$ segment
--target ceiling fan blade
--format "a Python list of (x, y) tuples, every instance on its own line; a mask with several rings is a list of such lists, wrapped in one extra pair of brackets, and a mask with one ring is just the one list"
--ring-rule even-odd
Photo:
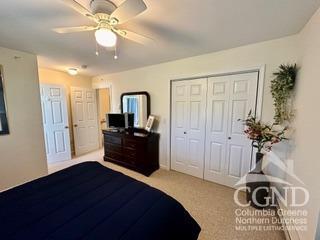
[(143, 0), (127, 0), (121, 4), (111, 15), (111, 18), (113, 18), (117, 19), (119, 24), (121, 24), (127, 21), (143, 12), (147, 9), (147, 7)]
[(58, 33), (72, 33), (77, 32), (92, 31), (96, 29), (97, 29), (97, 27), (91, 26), (81, 26), (77, 27), (73, 27), (57, 28), (56, 28), (52, 30)]
[(115, 30), (119, 35), (129, 40), (136, 42), (140, 44), (147, 45), (151, 45), (155, 43), (153, 39), (143, 36), (134, 32), (129, 31), (125, 30)]
[(65, 4), (72, 8), (81, 14), (96, 22), (97, 22), (97, 20), (91, 12), (83, 6), (76, 1), (74, 0), (62, 0)]

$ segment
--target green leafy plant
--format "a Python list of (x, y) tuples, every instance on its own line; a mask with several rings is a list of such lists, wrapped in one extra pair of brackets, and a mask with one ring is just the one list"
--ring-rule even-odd
[(245, 120), (243, 120), (245, 127), (244, 133), (251, 141), (252, 139), (252, 146), (258, 149), (258, 151), (260, 154), (263, 148), (267, 151), (271, 151), (272, 148), (274, 144), (281, 142), (283, 140), (288, 139), (286, 138), (285, 137), (285, 133), (287, 129), (287, 127), (283, 128), (280, 130), (275, 130), (274, 128), (275, 124), (270, 124), (264, 123), (259, 120), (254, 116), (253, 116), (251, 110)]
[(274, 100), (275, 112), (274, 121), (275, 119), (276, 124), (282, 124), (286, 121), (290, 121), (293, 115), (293, 110), (292, 112), (291, 106), (288, 102), (292, 95), (295, 85), (296, 78), (298, 69), (296, 64), (283, 64), (279, 66), (279, 70), (273, 74), (275, 77), (271, 82), (271, 90), (272, 96)]

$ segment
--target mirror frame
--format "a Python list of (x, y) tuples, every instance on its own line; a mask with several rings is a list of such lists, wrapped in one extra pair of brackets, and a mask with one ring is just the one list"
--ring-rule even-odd
[(6, 100), (5, 98), (3, 72), (2, 66), (0, 65), (0, 102), (1, 102), (4, 104), (0, 106), (0, 119), (2, 127), (2, 130), (0, 130), (0, 135), (4, 135), (9, 134), (9, 129), (7, 115)]
[(140, 91), (142, 92), (130, 92), (122, 93), (120, 98), (121, 104), (121, 113), (123, 113), (123, 97), (127, 95), (145, 95), (147, 99), (147, 118), (150, 116), (151, 112), (151, 108), (150, 97), (149, 93), (145, 91)]

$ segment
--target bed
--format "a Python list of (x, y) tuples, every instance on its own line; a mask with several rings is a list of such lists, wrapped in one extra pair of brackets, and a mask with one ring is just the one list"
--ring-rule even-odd
[(121, 173), (105, 167), (97, 162), (85, 162), (33, 181), (0, 193), (0, 239), (95, 239), (101, 239), (112, 240), (116, 239), (129, 240), (192, 240), (197, 239), (201, 229), (197, 223), (183, 207), (180, 203), (171, 197), (160, 191)]

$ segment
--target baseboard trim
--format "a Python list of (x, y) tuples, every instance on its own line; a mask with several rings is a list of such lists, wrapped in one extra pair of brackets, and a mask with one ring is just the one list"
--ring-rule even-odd
[[(283, 227), (286, 240), (301, 240), (298, 233), (296, 229), (292, 229), (290, 228), (288, 229), (285, 223), (287, 221), (281, 221)], [(277, 202), (278, 204), (277, 209), (287, 210), (287, 209), (277, 198)], [(284, 216), (279, 216), (279, 217), (281, 220), (284, 219)]]
[(166, 165), (160, 164), (160, 169), (169, 170), (170, 170), (168, 166)]

